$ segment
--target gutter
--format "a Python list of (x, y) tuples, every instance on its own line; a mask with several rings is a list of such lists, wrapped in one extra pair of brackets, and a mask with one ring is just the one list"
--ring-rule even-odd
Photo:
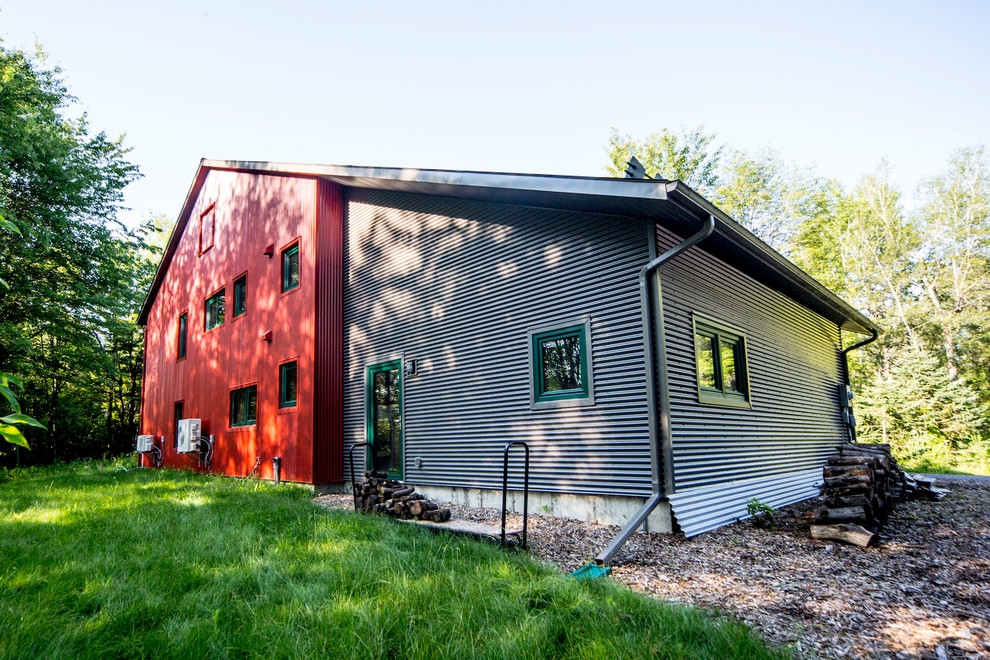
[[(626, 524), (619, 533), (594, 560), (599, 565), (606, 565), (614, 555), (639, 528), (662, 500), (674, 491), (668, 374), (666, 355), (662, 300), (659, 278), (656, 283), (655, 304), (651, 306), (649, 277), (662, 265), (705, 239), (714, 231), (716, 217), (711, 213), (699, 231), (642, 267), (639, 274), (639, 286), (645, 360), (647, 372), (647, 396), (652, 482), (652, 494), (642, 507)], [(658, 352), (655, 348), (654, 336), (658, 338)], [(657, 320), (654, 329), (654, 315)], [(659, 384), (659, 397), (656, 391)]]

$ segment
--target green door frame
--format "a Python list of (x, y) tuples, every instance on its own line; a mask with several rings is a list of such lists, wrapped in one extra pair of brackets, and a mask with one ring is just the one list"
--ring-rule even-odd
[[(404, 471), (404, 409), (402, 359), (367, 366), (366, 373), (366, 441), (374, 446), (375, 442), (374, 431), (374, 406), (373, 379), (375, 374), (385, 371), (395, 370), (398, 376), (400, 425), (398, 470), (388, 470), (388, 477), (393, 479), (402, 480)], [(374, 449), (367, 452), (367, 470), (373, 470)]]

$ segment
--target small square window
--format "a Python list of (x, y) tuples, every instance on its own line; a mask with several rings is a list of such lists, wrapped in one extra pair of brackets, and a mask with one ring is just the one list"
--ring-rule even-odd
[(232, 390), (230, 394), (230, 427), (254, 425), (257, 421), (257, 385)]
[(233, 317), (237, 317), (246, 313), (247, 295), (247, 277), (244, 275), (234, 281), (233, 288)]
[(214, 294), (205, 301), (204, 318), (204, 331), (208, 331), (223, 324), (225, 313), (225, 289), (222, 289)]
[(724, 329), (696, 318), (694, 324), (695, 351), (698, 383), (699, 402), (744, 407), (750, 407), (745, 339), (741, 333)]
[(584, 323), (550, 329), (530, 332), (530, 345), (532, 365), (532, 385), (531, 400), (534, 408), (586, 405), (594, 405), (594, 399), (589, 345), (590, 321)]
[(279, 408), (285, 408), (297, 406), (297, 363), (295, 361), (279, 365)]
[(212, 248), (214, 244), (215, 224), (215, 205), (211, 205), (200, 217), (199, 253), (202, 254)]
[(298, 242), (282, 251), (281, 266), (281, 290), (284, 292), (290, 290), (300, 285), (299, 243)]
[(177, 332), (177, 359), (185, 358), (187, 353), (187, 336), (188, 314), (184, 312), (179, 316)]

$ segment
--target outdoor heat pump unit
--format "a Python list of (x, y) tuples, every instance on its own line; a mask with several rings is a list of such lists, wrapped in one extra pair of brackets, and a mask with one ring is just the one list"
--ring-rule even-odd
[(154, 437), (151, 435), (138, 435), (136, 441), (136, 453), (147, 453), (153, 451), (154, 441)]
[(201, 434), (201, 419), (181, 419), (178, 421), (177, 438), (177, 451), (180, 453), (190, 453), (198, 451), (198, 439)]

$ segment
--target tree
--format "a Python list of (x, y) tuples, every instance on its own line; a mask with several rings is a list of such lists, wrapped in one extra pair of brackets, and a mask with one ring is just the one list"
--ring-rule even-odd
[(0, 277), (9, 287), (0, 286), (0, 370), (21, 375), (24, 385), (20, 403), (48, 427), (43, 436), (34, 433), (32, 459), (37, 461), (85, 453), (93, 444), (97, 425), (106, 413), (103, 391), (114, 376), (114, 365), (123, 332), (121, 324), (133, 316), (137, 237), (115, 220), (125, 186), (139, 176), (137, 168), (126, 160), (127, 151), (120, 138), (110, 140), (105, 133), (90, 134), (86, 117), (72, 119), (67, 113), (73, 102), (57, 68), (46, 68), (44, 54), (5, 49), (0, 43), (0, 212), (18, 238), (0, 242)]
[(951, 380), (959, 378), (964, 344), (977, 340), (989, 330), (990, 304), (990, 174), (982, 146), (958, 150), (951, 158), (946, 172), (923, 183), (920, 191), (924, 204), (921, 209), (919, 223), (925, 240), (921, 248), (924, 260), (919, 283), (923, 288), (928, 321), (925, 332), (941, 346), (948, 375)]
[(787, 164), (773, 150), (765, 149), (754, 155), (732, 149), (724, 160), (717, 186), (710, 198), (716, 205), (775, 249), (787, 255), (791, 254), (800, 226), (833, 212), (838, 202), (838, 184), (818, 176), (810, 169), (803, 169)]
[(722, 154), (722, 147), (714, 145), (715, 134), (706, 134), (702, 125), (692, 130), (683, 129), (679, 135), (665, 128), (639, 142), (628, 136), (622, 136), (613, 126), (606, 150), (610, 160), (608, 171), (614, 176), (623, 176), (629, 159), (634, 155), (642, 163), (650, 177), (668, 180), (680, 180), (705, 196), (719, 185), (719, 170)]

